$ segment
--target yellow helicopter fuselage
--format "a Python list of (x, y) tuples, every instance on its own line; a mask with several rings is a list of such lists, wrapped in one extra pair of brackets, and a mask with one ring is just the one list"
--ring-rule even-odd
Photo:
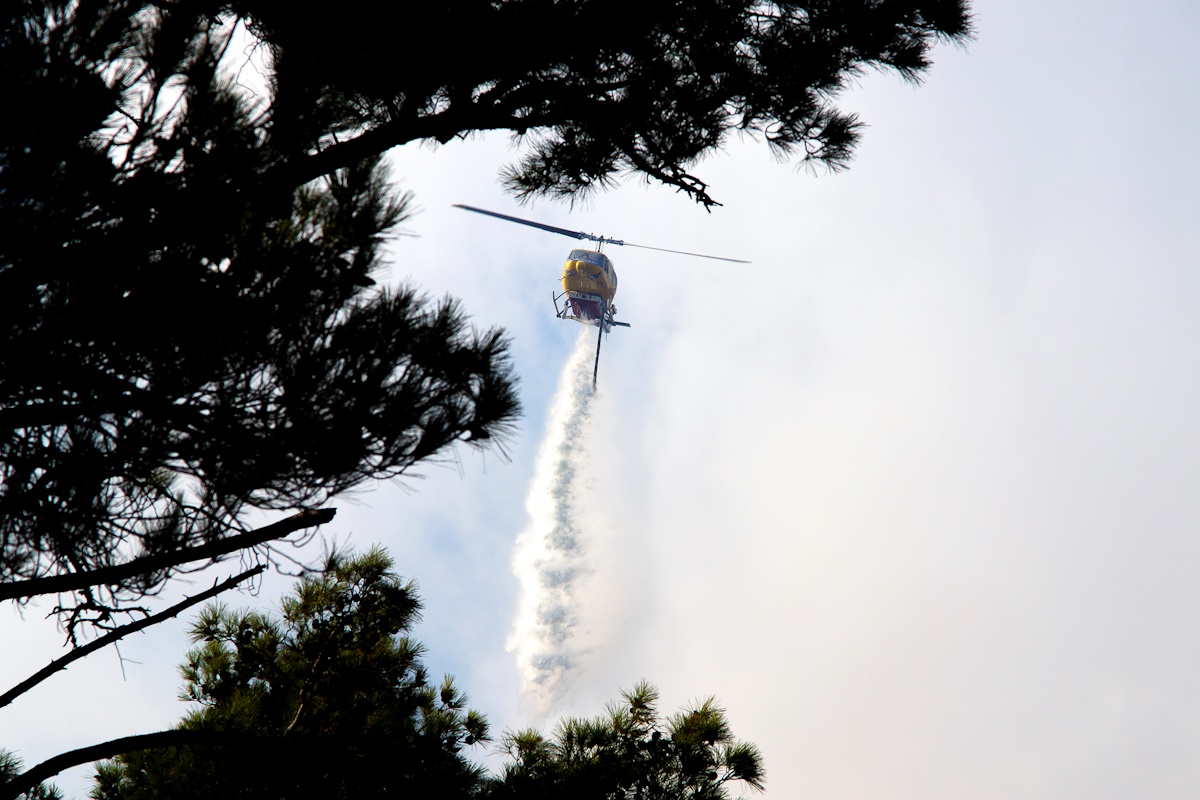
[(561, 283), (563, 290), (572, 297), (594, 296), (609, 304), (613, 301), (617, 287), (617, 277), (611, 261), (607, 256), (598, 251), (576, 249), (571, 252), (564, 265)]

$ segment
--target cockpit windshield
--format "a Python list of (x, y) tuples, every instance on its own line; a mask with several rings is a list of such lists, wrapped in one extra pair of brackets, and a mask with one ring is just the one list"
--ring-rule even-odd
[(606, 255), (600, 252), (581, 249), (571, 250), (568, 260), (575, 261), (585, 261), (596, 265), (600, 267), (608, 273), (612, 274), (612, 264)]

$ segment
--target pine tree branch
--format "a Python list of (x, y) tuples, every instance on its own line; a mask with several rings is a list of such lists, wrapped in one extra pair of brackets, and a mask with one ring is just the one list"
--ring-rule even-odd
[(0, 601), (27, 598), (40, 595), (73, 591), (100, 585), (114, 585), (129, 578), (197, 561), (216, 558), (286, 536), (296, 531), (330, 522), (336, 513), (336, 509), (309, 509), (264, 527), (238, 535), (226, 537), (203, 545), (137, 558), (122, 564), (85, 571), (68, 573), (19, 581), (0, 583)]
[(74, 649), (66, 655), (54, 661), (2, 695), (0, 695), (0, 708), (7, 706), (15, 699), (76, 661), (132, 633), (143, 630), (167, 619), (176, 617), (182, 611), (219, 594), (247, 579), (262, 573), (266, 569), (266, 565), (259, 565), (212, 587), (205, 591), (184, 600), (160, 613), (118, 628), (88, 644)]
[[(353, 138), (325, 147), (317, 152), (286, 160), (268, 169), (261, 177), (261, 184), (297, 187), (351, 165), (371, 155), (418, 140), (434, 140), (445, 143), (469, 131), (507, 130), (522, 135), (531, 130), (551, 128), (570, 120), (601, 126), (623, 107), (620, 103), (596, 99), (596, 94), (625, 88), (626, 81), (599, 82), (586, 85), (564, 85), (559, 81), (544, 81), (508, 88), (498, 97), (494, 89), (469, 102), (454, 103), (441, 112), (421, 116), (412, 114), (369, 128)], [(663, 162), (656, 165), (631, 145), (620, 148), (634, 168), (691, 196), (709, 210), (719, 204), (706, 191), (706, 185), (686, 171), (680, 163)]]
[(481, 107), (477, 104), (453, 106), (439, 113), (422, 116), (410, 116), (384, 123), (352, 138), (324, 148), (317, 152), (282, 162), (266, 170), (260, 177), (260, 185), (300, 186), (397, 146), (420, 140), (435, 140), (443, 144), (469, 131), (505, 130), (520, 131), (549, 126), (562, 121), (560, 116), (550, 114), (522, 117), (515, 114), (516, 103), (505, 102), (507, 97), (488, 107)]
[(230, 741), (235, 735), (210, 731), (184, 730), (176, 729), (119, 738), (57, 755), (39, 764), (0, 786), (0, 800), (12, 800), (46, 780), (69, 768), (123, 754), (162, 747), (217, 745)]
[(448, 141), (458, 130), (457, 126), (431, 125), (431, 120), (439, 119), (442, 115), (419, 118), (406, 118), (386, 123), (370, 129), (352, 138), (324, 148), (318, 152), (282, 162), (268, 169), (259, 179), (262, 186), (284, 186), (295, 188), (356, 163), (368, 157), (412, 141), (446, 136), (447, 126), (456, 128), (443, 141)]

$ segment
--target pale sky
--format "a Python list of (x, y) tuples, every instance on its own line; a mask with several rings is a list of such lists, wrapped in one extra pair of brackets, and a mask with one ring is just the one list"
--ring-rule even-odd
[[(458, 463), (424, 470), (425, 479), (376, 487), (345, 502), (327, 534), (362, 548), (381, 541), (422, 588), (427, 613), (415, 634), (428, 645), (433, 672), (452, 672), (498, 731), (531, 723), (508, 642), (519, 599), (512, 547), (529, 522), (525, 504), (550, 401), (579, 328), (554, 319), (550, 299), (571, 240), (450, 209), (456, 201), (653, 245), (752, 259), (746, 268), (614, 248), (621, 316), (633, 325), (605, 341), (580, 496), (592, 569), (579, 603), (589, 643), (579, 673), (555, 713), (592, 714), (643, 676), (663, 689), (663, 711), (713, 694), (727, 707), (735, 733), (764, 749), (768, 797), (813, 799), (1192, 798), (1200, 791), (1200, 437), (1200, 155), (1200, 68), (1194, 54), (1200, 7), (1190, 3), (988, 1), (976, 4), (978, 39), (965, 49), (941, 46), (923, 87), (870, 75), (843, 98), (870, 125), (848, 173), (813, 176), (774, 161), (761, 143), (736, 142), (698, 168), (724, 206), (709, 214), (665, 188), (629, 183), (574, 211), (545, 201), (520, 208), (497, 187), (496, 171), (514, 155), (503, 136), (394, 152), (397, 178), (425, 210), (408, 225), (421, 238), (396, 240), (391, 277), (460, 297), (478, 322), (510, 330), (526, 413), (508, 460), (461, 451)], [(0, 742), (32, 763), (70, 748), (167, 726), (183, 714), (175, 668), (185, 649), (183, 622), (137, 637), (124, 646), (126, 679), (114, 654), (95, 655), (0, 712)], [(58, 654), (60, 635), (35, 611), (2, 610), (0, 680), (7, 688)], [(287, 581), (274, 577), (256, 597), (227, 596), (230, 603), (275, 604)], [(87, 791), (81, 770), (60, 781), (76, 797)]]

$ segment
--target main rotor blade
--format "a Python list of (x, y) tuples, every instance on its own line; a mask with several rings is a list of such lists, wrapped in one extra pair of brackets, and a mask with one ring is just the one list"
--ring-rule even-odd
[(578, 231), (573, 231), (537, 222), (461, 204), (453, 204), (454, 207), (520, 224), (526, 225), (550, 232), (560, 234), (580, 240), (588, 240), (603, 243), (622, 244), (618, 241)]
[(743, 260), (642, 245), (634, 244), (619, 240), (578, 231), (574, 231), (462, 204), (453, 204), (454, 207), (555, 233), (580, 240), (591, 241), (601, 244), (608, 244), (633, 247), (727, 262), (747, 264), (752, 262)]
[(627, 242), (612, 242), (615, 244), (643, 249), (648, 249), (657, 251), (722, 261), (735, 263), (746, 264), (753, 263), (750, 261), (716, 256), (661, 248), (635, 244)]

